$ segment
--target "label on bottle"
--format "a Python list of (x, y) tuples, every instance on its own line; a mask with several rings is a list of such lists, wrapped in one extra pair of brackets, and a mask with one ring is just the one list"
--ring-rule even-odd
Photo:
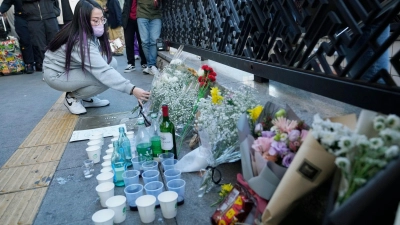
[(161, 146), (162, 150), (172, 150), (173, 148), (173, 137), (171, 133), (165, 132), (161, 132), (160, 134), (161, 142)]

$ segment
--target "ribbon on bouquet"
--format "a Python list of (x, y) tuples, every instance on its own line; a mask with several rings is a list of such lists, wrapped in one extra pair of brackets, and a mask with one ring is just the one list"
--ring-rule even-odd
[[(222, 176), (221, 172), (215, 167), (211, 166), (207, 166), (206, 169), (206, 170), (211, 169), (211, 179), (213, 183), (217, 185), (221, 182)], [(215, 180), (215, 176), (214, 178), (215, 172), (217, 172), (219, 176), (218, 175), (218, 180)]]

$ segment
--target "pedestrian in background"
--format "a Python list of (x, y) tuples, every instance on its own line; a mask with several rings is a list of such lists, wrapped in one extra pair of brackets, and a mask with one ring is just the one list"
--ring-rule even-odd
[[(115, 40), (119, 38), (123, 44), (124, 42), (124, 35), (122, 25), (122, 13), (119, 1), (117, 0), (107, 0), (106, 7), (106, 9), (105, 9), (108, 14), (108, 24), (109, 28), (108, 31), (110, 40), (114, 41)], [(123, 54), (124, 47), (123, 46), (114, 50), (113, 56), (122, 56)]]
[(122, 18), (125, 38), (126, 48), (126, 52), (128, 64), (124, 71), (125, 73), (130, 72), (135, 70), (135, 36), (137, 37), (138, 43), (138, 51), (140, 56), (142, 69), (147, 69), (147, 61), (141, 45), (141, 41), (139, 37), (139, 31), (137, 19), (137, 0), (126, 0), (123, 7)]
[(26, 19), (26, 13), (22, 7), (23, 3), (22, 0), (4, 0), (0, 7), (0, 13), (4, 13), (8, 11), (13, 4), (15, 11), (14, 16), (14, 21), (16, 33), (18, 34), (20, 46), (22, 54), (26, 69), (25, 69), (27, 74), (32, 74), (34, 71), (33, 67), (34, 61), (34, 54), (31, 39), (30, 33), (28, 27), (28, 23)]
[(55, 36), (59, 29), (58, 25), (57, 18), (60, 14), (60, 8), (58, 4), (58, 0), (23, 0), (23, 9), (26, 14), (26, 18), (28, 22), (28, 27), (32, 41), (34, 55), (35, 61), (35, 67), (36, 71), (42, 71), (42, 67), (44, 56), (45, 51), (48, 44)]
[(143, 69), (143, 73), (153, 75), (158, 72), (156, 65), (157, 53), (156, 40), (160, 37), (162, 23), (161, 19), (162, 17), (161, 4), (161, 0), (138, 0), (137, 13), (137, 19), (142, 48), (147, 61), (147, 68)]

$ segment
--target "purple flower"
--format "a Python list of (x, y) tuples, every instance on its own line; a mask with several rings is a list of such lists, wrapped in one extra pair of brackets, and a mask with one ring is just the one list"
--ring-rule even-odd
[(295, 154), (290, 152), (283, 158), (282, 162), (283, 166), (288, 167), (289, 167), (293, 160), (295, 155)]
[(263, 128), (261, 123), (259, 123), (255, 125), (254, 133), (255, 131), (255, 133), (259, 133), (262, 132)]
[(271, 138), (275, 136), (275, 132), (273, 131), (263, 131), (261, 132), (262, 136), (262, 137), (266, 137)]
[(272, 149), (278, 152), (281, 156), (288, 152), (289, 150), (285, 142), (281, 142), (273, 141), (271, 145), (271, 149)]
[(298, 130), (294, 130), (290, 131), (290, 132), (288, 136), (289, 140), (293, 142), (294, 141), (298, 140), (298, 139), (300, 136), (300, 131)]

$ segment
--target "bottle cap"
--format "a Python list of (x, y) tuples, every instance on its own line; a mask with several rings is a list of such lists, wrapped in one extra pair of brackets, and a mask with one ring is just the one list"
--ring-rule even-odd
[(137, 124), (140, 125), (144, 124), (144, 118), (143, 117), (139, 117), (137, 120)]
[(168, 105), (164, 104), (162, 106), (162, 112), (164, 117), (167, 116), (168, 116)]

